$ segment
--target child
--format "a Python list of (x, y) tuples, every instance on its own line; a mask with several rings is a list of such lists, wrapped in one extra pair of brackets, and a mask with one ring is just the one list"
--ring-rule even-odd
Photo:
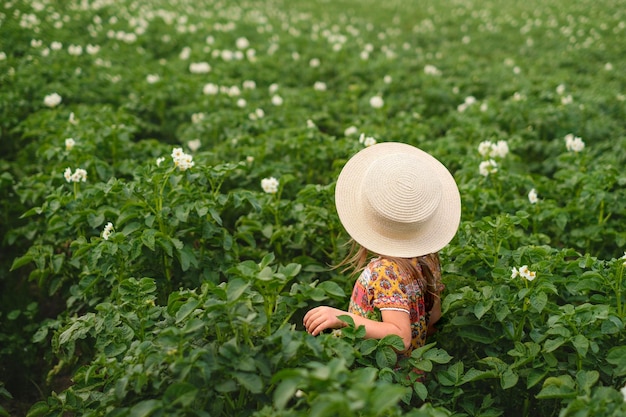
[[(373, 145), (362, 150), (348, 161), (338, 177), (335, 194), (336, 207), (341, 223), (356, 244), (348, 257), (341, 263), (362, 272), (355, 284), (347, 312), (327, 306), (319, 306), (308, 311), (303, 320), (306, 331), (315, 336), (324, 330), (339, 328), (347, 325), (337, 317), (345, 314), (352, 317), (357, 327), (364, 325), (366, 332), (365, 337), (379, 339), (394, 333), (402, 338), (405, 350), (399, 353), (403, 356), (410, 356), (412, 350), (425, 344), (426, 336), (441, 315), (440, 294), (443, 288), (439, 259), (437, 252), (449, 243), (456, 233), (460, 220), (461, 206), (460, 195), (454, 179), (444, 165), (427, 153), (407, 144), (388, 142)], [(368, 253), (376, 254), (368, 263)]]

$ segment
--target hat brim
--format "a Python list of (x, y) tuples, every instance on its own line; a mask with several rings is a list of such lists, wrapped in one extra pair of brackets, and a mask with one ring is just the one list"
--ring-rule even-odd
[[(365, 148), (353, 156), (344, 166), (337, 180), (335, 195), (335, 202), (340, 221), (348, 233), (356, 242), (370, 251), (383, 256), (410, 258), (437, 252), (447, 245), (454, 237), (459, 226), (461, 214), (461, 202), (459, 190), (453, 176), (443, 164), (431, 155), (411, 145), (395, 142), (383, 142)], [(393, 154), (410, 154), (418, 159), (421, 167), (429, 168), (440, 181), (442, 193), (438, 207), (433, 214), (416, 232), (401, 238), (386, 236), (378, 232), (370, 217), (365, 214), (362, 191), (368, 185), (363, 182), (367, 171), (373, 162), (382, 157)]]

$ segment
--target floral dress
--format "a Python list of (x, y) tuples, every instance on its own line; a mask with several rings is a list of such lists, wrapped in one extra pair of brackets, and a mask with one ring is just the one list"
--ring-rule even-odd
[[(412, 335), (412, 345), (401, 355), (409, 357), (413, 349), (421, 347), (425, 344), (428, 326), (428, 317), (424, 298), (425, 288), (424, 280), (414, 278), (405, 273), (401, 272), (397, 264), (388, 259), (380, 257), (371, 260), (355, 283), (350, 302), (348, 312), (370, 319), (381, 321), (380, 311), (389, 310), (406, 311), (410, 316)], [(437, 290), (441, 291), (444, 287), (441, 281), (441, 272), (438, 254), (430, 254), (421, 257), (422, 261), (427, 264), (436, 281)], [(417, 270), (421, 272), (421, 267), (418, 262), (418, 257), (410, 260), (417, 266)]]

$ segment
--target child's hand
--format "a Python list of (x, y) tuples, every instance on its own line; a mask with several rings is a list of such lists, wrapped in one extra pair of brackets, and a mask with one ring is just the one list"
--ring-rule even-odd
[(326, 306), (320, 306), (309, 310), (304, 317), (303, 322), (307, 332), (314, 336), (316, 336), (326, 329), (333, 329), (342, 327), (346, 324), (337, 317), (348, 313), (338, 309)]

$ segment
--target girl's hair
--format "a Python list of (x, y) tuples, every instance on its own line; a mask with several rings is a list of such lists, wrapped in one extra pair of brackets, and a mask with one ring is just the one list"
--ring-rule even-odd
[[(426, 307), (426, 311), (430, 311), (434, 303), (435, 299), (439, 297), (438, 284), (437, 280), (429, 266), (423, 259), (423, 257), (417, 257), (417, 264), (413, 263), (412, 258), (405, 258), (384, 256), (384, 258), (396, 263), (401, 271), (409, 275), (417, 280), (421, 280), (427, 290), (424, 295)], [(343, 271), (351, 270), (353, 275), (358, 275), (367, 265), (369, 258), (369, 251), (355, 241), (351, 239), (351, 246), (347, 255), (339, 264), (335, 265), (333, 269), (342, 268)], [(438, 263), (439, 261), (439, 255), (435, 254)]]

